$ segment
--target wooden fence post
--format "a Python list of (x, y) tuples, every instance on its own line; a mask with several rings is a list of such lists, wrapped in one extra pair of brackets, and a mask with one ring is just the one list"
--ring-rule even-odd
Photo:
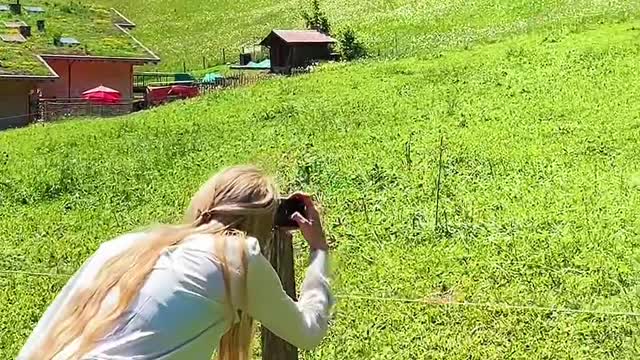
[(46, 121), (45, 122), (49, 120), (48, 114), (49, 114), (48, 106), (48, 101), (42, 101), (40, 102), (41, 106), (41, 114), (42, 121)]
[[(283, 231), (275, 231), (273, 240), (265, 253), (267, 257), (279, 276), (285, 291), (292, 299), (296, 300), (296, 294), (293, 251), (292, 238), (290, 233)], [(262, 360), (298, 360), (298, 351), (294, 346), (281, 339), (263, 327), (262, 330)]]

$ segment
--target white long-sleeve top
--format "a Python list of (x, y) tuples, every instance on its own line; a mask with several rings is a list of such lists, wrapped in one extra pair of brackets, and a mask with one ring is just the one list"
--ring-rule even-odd
[[(135, 300), (121, 317), (114, 328), (85, 358), (93, 360), (210, 360), (222, 337), (231, 326), (225, 287), (215, 241), (221, 241), (219, 237), (203, 234), (191, 236), (180, 244), (163, 252)], [(241, 241), (230, 237), (225, 248), (230, 277), (231, 301), (235, 309), (245, 311), (275, 334), (298, 348), (309, 349), (318, 345), (327, 332), (329, 312), (333, 302), (328, 283), (328, 254), (324, 251), (313, 251), (298, 301), (294, 302), (287, 296), (275, 271), (261, 253), (258, 241), (254, 237)], [(77, 292), (92, 284), (98, 272), (107, 261), (130, 248), (137, 241), (144, 241), (145, 233), (126, 235), (101, 245), (97, 252), (77, 271), (46, 311), (18, 356), (17, 360), (37, 360), (30, 357), (52, 327), (61, 311)], [(79, 338), (56, 356), (55, 360), (65, 360), (79, 344)], [(240, 246), (246, 246), (247, 262), (246, 289), (244, 285)], [(110, 293), (101, 305), (102, 312), (117, 303), (117, 293)]]

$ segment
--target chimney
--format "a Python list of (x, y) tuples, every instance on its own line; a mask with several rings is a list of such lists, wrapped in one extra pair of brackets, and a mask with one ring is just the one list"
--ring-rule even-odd
[(45, 20), (37, 20), (37, 28), (39, 32), (45, 32)]
[(20, 4), (20, 0), (16, 0), (16, 3), (14, 4), (9, 4), (10, 9), (11, 13), (17, 15), (21, 14), (21, 12), (22, 8)]
[(20, 26), (19, 30), (21, 35), (26, 38), (30, 37), (31, 35), (31, 26), (27, 25), (23, 25), (25, 26)]

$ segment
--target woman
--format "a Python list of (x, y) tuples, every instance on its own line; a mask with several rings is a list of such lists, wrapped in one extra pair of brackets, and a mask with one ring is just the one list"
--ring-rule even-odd
[(18, 356), (20, 360), (114, 359), (210, 360), (216, 349), (220, 360), (249, 360), (252, 335), (252, 319), (256, 319), (272, 332), (299, 348), (308, 349), (315, 347), (326, 334), (330, 307), (332, 302), (327, 279), (328, 248), (318, 214), (311, 199), (304, 194), (297, 194), (305, 203), (307, 211), (306, 218), (297, 212), (293, 216), (311, 249), (311, 262), (297, 304), (286, 295), (276, 273), (260, 252), (271, 236), (279, 197), (273, 182), (254, 167), (234, 167), (221, 172), (206, 183), (193, 198), (185, 217), (188, 226), (165, 227), (147, 232), (125, 235), (102, 245), (68, 283), (47, 310)]

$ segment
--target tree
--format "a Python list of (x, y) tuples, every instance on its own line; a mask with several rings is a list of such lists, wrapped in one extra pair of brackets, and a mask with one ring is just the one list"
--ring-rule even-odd
[(320, 0), (312, 0), (310, 12), (303, 12), (302, 15), (308, 29), (316, 30), (327, 35), (330, 35), (331, 27), (328, 18), (320, 8)]
[(342, 55), (345, 60), (349, 61), (365, 57), (367, 56), (367, 52), (366, 48), (362, 42), (358, 40), (355, 32), (349, 27), (342, 35), (340, 39), (340, 44)]

